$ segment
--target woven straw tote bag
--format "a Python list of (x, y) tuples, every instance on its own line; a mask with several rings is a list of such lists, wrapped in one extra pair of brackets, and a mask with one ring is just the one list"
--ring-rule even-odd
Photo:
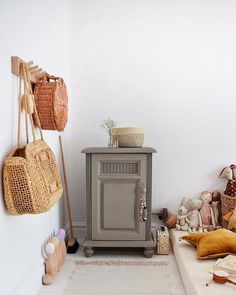
[(34, 93), (36, 105), (37, 110), (42, 129), (47, 130), (54, 130), (63, 131), (66, 125), (68, 117), (68, 98), (66, 86), (62, 78), (48, 75), (50, 74), (46, 74), (41, 78), (39, 80), (35, 86)]
[[(32, 114), (30, 110), (34, 111), (36, 119), (38, 120), (37, 112), (34, 101), (30, 81), (29, 83), (27, 67), (21, 63), (20, 68), (19, 93), (18, 128), (18, 147), (4, 160), (3, 171), (4, 195), (7, 211), (11, 214), (15, 215), (28, 214), (36, 214), (48, 211), (58, 200), (62, 196), (63, 190), (55, 157), (50, 148), (43, 139), (43, 136), (39, 121), (38, 123), (41, 139), (36, 140), (35, 135)], [(21, 107), (23, 101), (25, 113), (26, 139), (26, 145), (20, 147), (21, 115)], [(32, 131), (33, 141), (29, 143), (28, 126), (28, 120), (30, 120), (30, 124)], [(22, 81), (24, 82), (24, 95), (21, 96)], [(29, 100), (31, 102), (32, 108), (29, 107)]]

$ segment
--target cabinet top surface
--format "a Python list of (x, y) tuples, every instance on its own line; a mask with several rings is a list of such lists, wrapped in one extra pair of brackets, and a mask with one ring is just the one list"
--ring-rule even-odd
[(155, 149), (150, 147), (132, 148), (116, 148), (98, 147), (90, 147), (82, 150), (82, 153), (99, 154), (125, 154), (123, 153), (130, 154), (143, 154), (152, 153), (156, 153), (156, 151)]

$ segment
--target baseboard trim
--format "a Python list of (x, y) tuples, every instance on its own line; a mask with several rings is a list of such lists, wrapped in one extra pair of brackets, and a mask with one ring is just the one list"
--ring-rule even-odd
[[(85, 238), (86, 230), (86, 222), (73, 222), (72, 227), (73, 225), (73, 232), (75, 237), (77, 237), (77, 239), (81, 240)], [(70, 233), (70, 227), (68, 222), (65, 227), (66, 237), (68, 240)]]
[[(87, 230), (86, 222), (80, 221), (76, 222), (73, 222), (72, 227), (73, 225), (73, 228), (74, 236), (78, 238), (77, 239), (81, 240), (85, 238), (86, 234), (86, 228)], [(68, 222), (65, 227), (66, 236), (67, 240), (69, 237), (70, 227)], [(156, 225), (152, 223), (151, 227), (153, 232), (154, 229), (155, 231)]]
[(29, 272), (25, 275), (23, 279), (20, 283), (14, 290), (11, 294), (14, 295), (24, 295), (37, 294), (42, 286), (42, 276), (44, 273), (44, 269), (45, 269), (44, 265), (44, 261), (43, 258), (40, 258), (32, 267)]

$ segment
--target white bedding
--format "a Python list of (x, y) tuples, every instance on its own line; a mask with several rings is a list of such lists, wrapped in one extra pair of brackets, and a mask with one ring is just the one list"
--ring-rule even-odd
[[(185, 241), (179, 241), (179, 237), (188, 234), (182, 231), (177, 231), (173, 229), (170, 232), (170, 237), (172, 244), (173, 249), (175, 256), (181, 275), (184, 284), (186, 289), (187, 295), (212, 295), (236, 295), (236, 286), (229, 284), (220, 285), (215, 283), (211, 283), (207, 288), (206, 283), (210, 281), (212, 276), (209, 271), (212, 267), (216, 260), (216, 259), (207, 260), (203, 260), (199, 261), (196, 257), (196, 249)], [(236, 281), (236, 277), (229, 277), (233, 280)]]

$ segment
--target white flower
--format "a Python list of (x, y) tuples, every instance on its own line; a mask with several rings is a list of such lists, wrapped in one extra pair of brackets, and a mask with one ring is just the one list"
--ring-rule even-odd
[(117, 122), (116, 122), (113, 120), (109, 118), (107, 120), (103, 120), (101, 125), (101, 129), (102, 128), (109, 134), (111, 134), (114, 127), (115, 128), (117, 126)]

